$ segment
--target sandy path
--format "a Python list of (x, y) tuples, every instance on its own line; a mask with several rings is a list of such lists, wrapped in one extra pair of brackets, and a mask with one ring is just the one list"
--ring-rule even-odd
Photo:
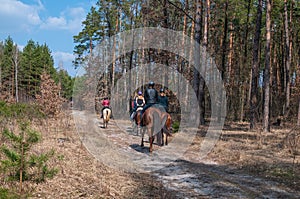
[[(167, 146), (161, 147), (155, 145), (153, 154), (148, 154), (148, 143), (145, 143), (145, 148), (139, 147), (141, 138), (132, 133), (132, 126), (130, 122), (125, 120), (111, 120), (107, 129), (101, 128), (102, 123), (98, 118), (91, 116), (86, 116), (83, 112), (75, 111), (73, 112), (78, 131), (84, 144), (90, 152), (99, 160), (107, 165), (118, 169), (136, 173), (151, 172), (158, 180), (162, 181), (165, 187), (173, 191), (177, 194), (178, 198), (299, 198), (300, 192), (297, 192), (277, 183), (239, 172), (224, 165), (219, 165), (212, 161), (200, 159), (195, 151), (190, 151), (186, 153), (180, 153), (185, 150), (185, 145), (171, 143)], [(186, 136), (181, 137), (182, 142), (186, 142)]]

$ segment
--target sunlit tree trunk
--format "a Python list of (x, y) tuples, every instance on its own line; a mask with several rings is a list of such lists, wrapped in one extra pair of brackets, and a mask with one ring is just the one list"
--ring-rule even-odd
[[(191, 37), (191, 43), (193, 43), (195, 30), (195, 23), (196, 22), (192, 21), (191, 32), (190, 39)], [(189, 100), (189, 91), (190, 93), (189, 89), (189, 85), (187, 84), (186, 83), (185, 93), (186, 95), (185, 100), (187, 104)], [(193, 49), (191, 46), (189, 53), (189, 58), (191, 58), (194, 52), (193, 53)], [(188, 68), (186, 69), (190, 68), (190, 65), (187, 65)], [(188, 107), (186, 106), (185, 106), (186, 108)]]
[(18, 54), (19, 52), (17, 46), (15, 49), (14, 66), (15, 64), (15, 94), (16, 102), (19, 102), (18, 95), (18, 67), (19, 59)]
[[(115, 59), (116, 49), (117, 51), (116, 46), (116, 37), (114, 37), (113, 44), (113, 50), (112, 48), (113, 54), (113, 59), (111, 71), (111, 87), (114, 88), (115, 76), (115, 67), (116, 61)], [(116, 17), (115, 33), (116, 35), (119, 31), (119, 10), (118, 8), (118, 13)]]

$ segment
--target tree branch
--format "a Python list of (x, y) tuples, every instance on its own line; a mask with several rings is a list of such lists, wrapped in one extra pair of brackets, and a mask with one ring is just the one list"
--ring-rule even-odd
[(194, 22), (196, 21), (194, 20), (193, 17), (190, 16), (186, 11), (179, 7), (175, 4), (172, 2), (168, 0), (167, 1), (168, 3), (172, 5), (177, 9), (185, 14), (188, 18)]

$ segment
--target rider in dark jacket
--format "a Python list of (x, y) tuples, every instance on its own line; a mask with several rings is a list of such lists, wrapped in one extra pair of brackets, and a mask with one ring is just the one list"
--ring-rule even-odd
[(144, 96), (146, 103), (146, 104), (143, 109), (141, 116), (145, 111), (145, 110), (158, 102), (158, 93), (154, 88), (154, 84), (155, 86), (154, 82), (151, 81), (148, 85), (148, 87), (145, 92)]
[(161, 105), (164, 109), (165, 112), (168, 112), (168, 98), (165, 93), (164, 89), (162, 89), (164, 88), (160, 89), (160, 94), (158, 98), (158, 102), (160, 106)]

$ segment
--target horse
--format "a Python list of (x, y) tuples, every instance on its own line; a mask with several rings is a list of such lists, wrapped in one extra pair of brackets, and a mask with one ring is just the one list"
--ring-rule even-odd
[(104, 108), (102, 113), (103, 117), (103, 128), (107, 128), (107, 126), (111, 116), (111, 109), (109, 108)]
[[(161, 115), (161, 120), (164, 121), (165, 121), (163, 128), (162, 128), (160, 133), (161, 135), (161, 141), (160, 145), (162, 146), (165, 145), (163, 144), (168, 145), (168, 137), (173, 135), (171, 134), (172, 130), (172, 126), (171, 128), (172, 122), (171, 116), (170, 114), (166, 112), (162, 112)], [(164, 143), (164, 135), (165, 133), (165, 138), (166, 138)]]
[(136, 131), (136, 135), (139, 135), (139, 133), (141, 130), (142, 119), (141, 115), (143, 108), (144, 107), (138, 107), (136, 111), (135, 118), (134, 116), (135, 125), (136, 125), (135, 127)]
[[(167, 113), (162, 112), (157, 108), (151, 107), (147, 109), (146, 110), (142, 117), (142, 124), (144, 127), (142, 130), (142, 136), (141, 147), (144, 147), (144, 135), (146, 130), (147, 132), (149, 137), (149, 141), (150, 145), (149, 150), (150, 154), (153, 150), (153, 144), (155, 136), (157, 136), (157, 139), (163, 138), (163, 133), (168, 134), (166, 135), (171, 135), (170, 132), (169, 128), (171, 123), (171, 119), (168, 115)], [(166, 124), (170, 125), (167, 129)]]

